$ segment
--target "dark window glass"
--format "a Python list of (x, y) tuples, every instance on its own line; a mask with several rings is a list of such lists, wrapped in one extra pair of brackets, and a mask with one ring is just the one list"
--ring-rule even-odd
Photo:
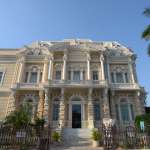
[(120, 105), (121, 113), (122, 121), (130, 121), (129, 117), (129, 113), (128, 104), (122, 104)]
[(31, 72), (30, 82), (33, 83), (37, 83), (37, 72)]
[(54, 121), (58, 121), (59, 117), (59, 104), (53, 104), (53, 119)]
[(56, 72), (56, 80), (61, 80), (61, 71), (59, 70), (57, 71)]
[(95, 121), (100, 120), (100, 105), (98, 104), (94, 104), (94, 120), (97, 120)]
[(119, 120), (119, 113), (118, 108), (118, 104), (115, 105), (116, 109), (116, 119)]
[(42, 79), (42, 72), (40, 72), (40, 80), (39, 80), (41, 83)]
[(130, 104), (130, 108), (131, 112), (132, 120), (134, 120), (134, 115), (133, 106), (134, 105)]
[(114, 83), (115, 83), (114, 74), (115, 73), (111, 72), (111, 82)]
[(74, 71), (73, 74), (73, 80), (78, 81), (80, 80), (80, 71)]
[(0, 84), (2, 82), (3, 74), (3, 72), (0, 72)]
[(28, 82), (28, 72), (26, 72), (25, 77), (25, 83)]
[(116, 75), (116, 79), (117, 83), (123, 83), (124, 82), (123, 78), (123, 74), (121, 72), (117, 72)]
[(125, 82), (128, 83), (129, 83), (128, 74), (129, 73), (125, 73)]
[(71, 80), (71, 71), (68, 71), (68, 80)]
[(98, 80), (98, 71), (93, 71), (93, 80)]

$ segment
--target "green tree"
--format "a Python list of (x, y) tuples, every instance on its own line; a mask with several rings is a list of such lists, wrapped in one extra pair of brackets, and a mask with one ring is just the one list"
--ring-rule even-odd
[(20, 127), (25, 126), (31, 124), (31, 121), (32, 117), (29, 110), (31, 109), (31, 105), (27, 103), (27, 104), (22, 105), (22, 106), (8, 115), (5, 119), (5, 120), (4, 124), (11, 125), (13, 127), (18, 128), (22, 128)]
[[(146, 40), (146, 41), (150, 41), (150, 23), (145, 29), (142, 34), (142, 38)], [(150, 17), (150, 7), (148, 8), (146, 8), (143, 13), (146, 17)], [(150, 57), (150, 44), (148, 44), (148, 54)]]

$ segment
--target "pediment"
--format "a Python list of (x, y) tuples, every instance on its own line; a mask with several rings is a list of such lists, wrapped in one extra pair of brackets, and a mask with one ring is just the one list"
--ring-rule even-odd
[(22, 48), (18, 53), (19, 55), (32, 56), (38, 56), (49, 55), (50, 54), (48, 49), (47, 48), (42, 46), (40, 43), (41, 42), (35, 42), (30, 45), (27, 45)]

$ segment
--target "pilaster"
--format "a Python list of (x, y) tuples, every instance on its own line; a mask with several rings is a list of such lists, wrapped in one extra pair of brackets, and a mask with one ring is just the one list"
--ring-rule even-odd
[(19, 66), (18, 70), (19, 70), (18, 74), (17, 83), (20, 83), (22, 80), (24, 72), (25, 62), (25, 58), (23, 57), (22, 56), (19, 60)]
[(88, 92), (88, 118), (89, 128), (94, 128), (94, 112), (93, 107), (92, 94), (92, 90), (94, 89), (90, 88)]
[(63, 128), (65, 124), (65, 107), (64, 94), (64, 88), (61, 88), (61, 96), (60, 105), (59, 118), (59, 122), (60, 128)]
[(104, 57), (101, 53), (100, 55), (100, 59), (101, 69), (101, 79), (104, 80), (105, 80), (105, 76), (104, 67)]
[(44, 112), (43, 116), (46, 122), (47, 125), (48, 123), (49, 119), (48, 121), (48, 115), (49, 109), (48, 111), (49, 107), (49, 92), (47, 88), (44, 90), (45, 94), (44, 107)]
[(48, 74), (48, 80), (52, 80), (53, 70), (53, 58), (54, 60), (53, 56), (51, 56), (49, 61)]
[(39, 97), (38, 110), (38, 114), (37, 114), (39, 118), (43, 118), (44, 104), (44, 91), (42, 90), (40, 91), (39, 92)]
[(108, 89), (105, 88), (103, 91), (103, 118), (110, 118), (110, 110), (109, 106), (108, 93)]
[(91, 76), (90, 65), (90, 61), (91, 59), (89, 51), (87, 54), (87, 80), (91, 80)]
[(66, 80), (66, 72), (68, 71), (66, 71), (67, 57), (67, 52), (64, 52), (63, 61), (63, 67), (62, 76), (62, 80)]
[(47, 80), (48, 82), (48, 64), (49, 62), (47, 57), (45, 57), (43, 70), (42, 81), (44, 84)]
[(133, 62), (132, 58), (129, 58), (128, 66), (129, 68), (129, 72), (131, 83), (135, 83), (135, 81), (133, 69)]

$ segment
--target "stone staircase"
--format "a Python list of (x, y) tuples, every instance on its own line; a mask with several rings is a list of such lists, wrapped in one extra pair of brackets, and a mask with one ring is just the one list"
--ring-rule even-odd
[(66, 128), (62, 130), (62, 137), (63, 145), (66, 146), (70, 147), (72, 146), (77, 147), (81, 147), (90, 146), (91, 144), (91, 129), (84, 128), (80, 129), (78, 129)]

